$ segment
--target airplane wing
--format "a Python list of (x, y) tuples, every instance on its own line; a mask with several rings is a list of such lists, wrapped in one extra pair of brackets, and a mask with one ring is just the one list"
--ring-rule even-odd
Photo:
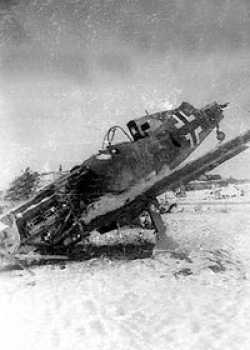
[(129, 203), (124, 205), (118, 209), (108, 213), (108, 214), (99, 216), (93, 221), (89, 228), (90, 230), (95, 227), (109, 228), (109, 224), (118, 221), (122, 224), (124, 216), (126, 223), (129, 217), (132, 219), (138, 216), (142, 211), (146, 209), (151, 200), (154, 201), (156, 197), (168, 190), (177, 188), (182, 184), (186, 184), (192, 180), (197, 179), (202, 174), (215, 168), (224, 162), (234, 157), (249, 148), (248, 141), (250, 144), (250, 129), (241, 135), (233, 139), (218, 146), (212, 150), (194, 160), (184, 164), (168, 176), (156, 183), (149, 189)]
[(186, 184), (192, 180), (197, 179), (200, 175), (212, 170), (224, 162), (234, 157), (240, 153), (244, 151), (250, 147), (250, 129), (248, 131), (233, 139), (218, 146), (214, 149), (205, 154), (198, 158), (185, 164), (178, 169), (170, 175), (161, 181), (156, 184), (148, 191), (147, 195), (154, 197), (159, 195), (168, 189), (173, 189), (177, 187), (181, 184)]
[[(186, 184), (192, 180), (197, 179), (202, 174), (215, 168), (224, 162), (230, 159), (249, 148), (250, 138), (250, 129), (241, 135), (233, 139), (218, 146), (212, 150), (194, 160), (187, 163), (183, 163), (171, 174), (158, 181), (146, 191), (137, 197), (132, 201), (124, 204), (120, 207), (114, 210), (109, 210), (105, 213), (96, 216), (86, 228), (89, 232), (94, 229), (107, 228), (113, 223), (118, 221), (122, 225), (123, 221), (126, 223), (137, 217), (142, 211), (146, 209), (151, 200), (153, 200), (159, 195), (170, 189), (174, 189), (178, 187), (182, 184)], [(46, 202), (54, 199), (52, 194), (53, 190), (53, 185), (47, 187), (46, 191), (20, 207), (23, 211), (29, 206), (31, 206), (31, 211), (36, 209), (41, 200), (43, 206), (48, 203)], [(5, 224), (5, 218), (9, 217), (9, 214), (16, 214), (21, 211), (19, 206), (3, 216), (0, 219)], [(64, 182), (66, 178), (64, 178), (57, 181)], [(40, 198), (42, 194), (46, 198)]]

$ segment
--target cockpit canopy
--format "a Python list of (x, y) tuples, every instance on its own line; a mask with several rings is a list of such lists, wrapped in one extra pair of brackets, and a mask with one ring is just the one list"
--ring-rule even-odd
[(182, 104), (176, 109), (168, 110), (150, 114), (147, 113), (146, 115), (137, 119), (129, 121), (127, 124), (127, 126), (135, 142), (136, 140), (146, 137), (155, 132), (155, 130), (159, 128), (163, 123), (164, 122), (170, 118), (175, 112), (176, 111), (180, 109), (187, 113), (189, 115), (194, 110), (193, 106), (186, 102), (182, 102)]

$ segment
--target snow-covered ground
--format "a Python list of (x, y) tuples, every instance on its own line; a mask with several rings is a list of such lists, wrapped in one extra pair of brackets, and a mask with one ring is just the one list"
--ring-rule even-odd
[(81, 349), (165, 349), (195, 350), (226, 349), (249, 349), (250, 339), (250, 217), (247, 209), (242, 205), (240, 210), (235, 211), (219, 212), (214, 209), (207, 212), (188, 212), (176, 213), (165, 216), (169, 232), (177, 241), (186, 254), (157, 253), (151, 258), (133, 261), (100, 259), (57, 266), (42, 266), (34, 268), (34, 277), (26, 271), (1, 272), (0, 277), (0, 338), (1, 350), (17, 349), (21, 350), (42, 349), (74, 350)]

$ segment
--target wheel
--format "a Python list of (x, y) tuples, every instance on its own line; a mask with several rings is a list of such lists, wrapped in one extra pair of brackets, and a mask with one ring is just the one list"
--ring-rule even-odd
[(217, 131), (216, 135), (217, 141), (218, 139), (221, 143), (225, 138), (226, 136), (224, 132), (220, 131)]

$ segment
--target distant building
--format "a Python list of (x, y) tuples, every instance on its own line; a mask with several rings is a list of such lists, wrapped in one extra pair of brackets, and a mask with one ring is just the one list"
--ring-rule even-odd
[(217, 174), (202, 174), (198, 179), (190, 182), (186, 185), (186, 189), (187, 191), (196, 190), (211, 189), (217, 187), (225, 186), (228, 184), (227, 180), (222, 178), (221, 175)]
[(210, 192), (210, 196), (211, 196), (215, 199), (224, 199), (233, 198), (241, 196), (244, 196), (244, 191), (241, 190), (243, 189), (240, 189), (233, 185), (229, 185), (224, 187), (215, 189), (214, 190)]
[(208, 181), (218, 181), (222, 180), (222, 177), (218, 174), (207, 174), (205, 175)]

